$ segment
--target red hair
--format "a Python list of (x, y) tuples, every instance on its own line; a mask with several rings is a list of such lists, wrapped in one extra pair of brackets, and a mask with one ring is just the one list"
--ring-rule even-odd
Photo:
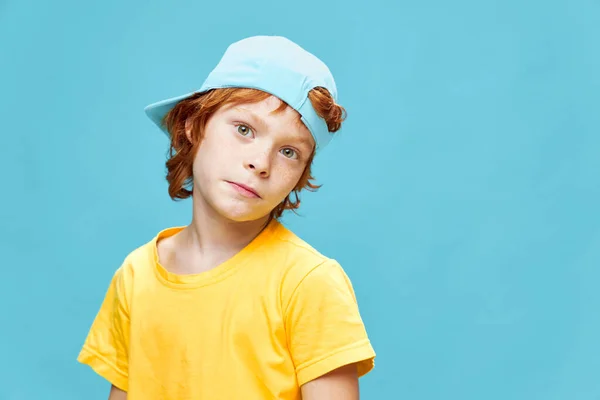
[[(201, 142), (204, 129), (211, 116), (222, 106), (255, 103), (265, 100), (271, 95), (260, 90), (245, 88), (226, 88), (213, 90), (200, 94), (196, 94), (179, 102), (165, 117), (163, 122), (170, 134), (171, 140), (168, 160), (166, 161), (167, 173), (166, 178), (169, 184), (168, 193), (173, 200), (184, 199), (193, 195), (193, 179), (192, 168), (194, 159)], [(329, 131), (333, 133), (339, 130), (346, 116), (346, 112), (344, 108), (336, 103), (326, 88), (318, 87), (310, 91), (308, 97), (318, 115), (326, 121)], [(313, 152), (301, 177), (292, 192), (295, 196), (295, 200), (291, 200), (291, 192), (271, 213), (271, 218), (279, 218), (286, 209), (295, 210), (300, 206), (299, 193), (304, 189), (315, 191), (321, 186), (313, 184), (314, 178), (311, 173), (311, 165), (314, 156)], [(191, 123), (192, 141), (188, 140), (186, 133), (186, 123), (189, 119)], [(275, 112), (283, 111), (288, 105), (284, 101)]]

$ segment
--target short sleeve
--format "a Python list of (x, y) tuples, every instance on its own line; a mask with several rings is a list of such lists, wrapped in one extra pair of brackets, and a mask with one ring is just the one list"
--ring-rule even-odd
[(130, 324), (129, 319), (129, 314), (126, 299), (126, 286), (123, 266), (114, 275), (98, 312), (93, 322), (77, 360), (81, 363), (89, 366), (98, 374), (107, 380), (113, 385), (125, 391), (128, 391), (128, 357)]
[(350, 281), (337, 261), (329, 259), (306, 274), (294, 289), (284, 313), (288, 344), (295, 365), (298, 383), (302, 385), (337, 368), (353, 363), (357, 363), (358, 375), (363, 376), (374, 368), (375, 353), (372, 347), (360, 314), (354, 291)]

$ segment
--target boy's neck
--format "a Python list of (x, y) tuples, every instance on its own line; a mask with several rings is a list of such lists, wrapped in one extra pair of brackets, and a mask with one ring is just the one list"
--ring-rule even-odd
[(206, 205), (198, 206), (194, 204), (193, 214), (191, 223), (186, 228), (186, 236), (190, 240), (189, 244), (198, 251), (203, 252), (213, 249), (218, 250), (239, 250), (244, 247), (264, 229), (268, 222), (268, 216), (258, 220), (242, 222), (237, 222), (226, 219), (219, 215), (211, 209), (206, 211)]
[(240, 222), (230, 221), (219, 214), (199, 196), (193, 199), (193, 214), (191, 223), (182, 231), (176, 241), (179, 254), (187, 259), (188, 268), (193, 268), (187, 273), (199, 272), (210, 269), (233, 256), (246, 246), (265, 228), (269, 221), (268, 216), (255, 221)]

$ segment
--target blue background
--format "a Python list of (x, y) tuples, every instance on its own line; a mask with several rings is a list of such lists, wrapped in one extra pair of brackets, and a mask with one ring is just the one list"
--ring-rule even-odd
[(3, 180), (0, 213), (2, 272), (0, 296), (0, 399), (106, 399), (109, 385), (75, 359), (113, 273), (126, 254), (165, 227), (189, 222), (190, 202), (174, 203), (168, 198), (164, 170), (167, 140), (142, 113), (146, 104), (196, 89), (230, 43), (251, 34), (284, 34), (322, 58), (333, 70), (348, 117), (342, 133), (314, 164), (321, 191), (305, 194), (300, 216), (286, 215), (285, 223), (327, 255), (338, 258), (352, 279), (377, 356), (376, 370), (362, 380), (363, 399), (583, 400), (600, 398), (600, 181), (600, 3), (596, 1), (388, 1), (360, 2), (307, 0), (297, 3), (278, 1), (104, 1), (100, 2), (0, 0), (0, 102)]

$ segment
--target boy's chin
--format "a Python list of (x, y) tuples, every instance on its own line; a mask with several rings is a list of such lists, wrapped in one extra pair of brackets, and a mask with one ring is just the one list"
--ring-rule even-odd
[(262, 220), (267, 219), (270, 213), (270, 210), (266, 210), (240, 209), (224, 207), (218, 210), (220, 215), (229, 220), (235, 222), (248, 222)]

